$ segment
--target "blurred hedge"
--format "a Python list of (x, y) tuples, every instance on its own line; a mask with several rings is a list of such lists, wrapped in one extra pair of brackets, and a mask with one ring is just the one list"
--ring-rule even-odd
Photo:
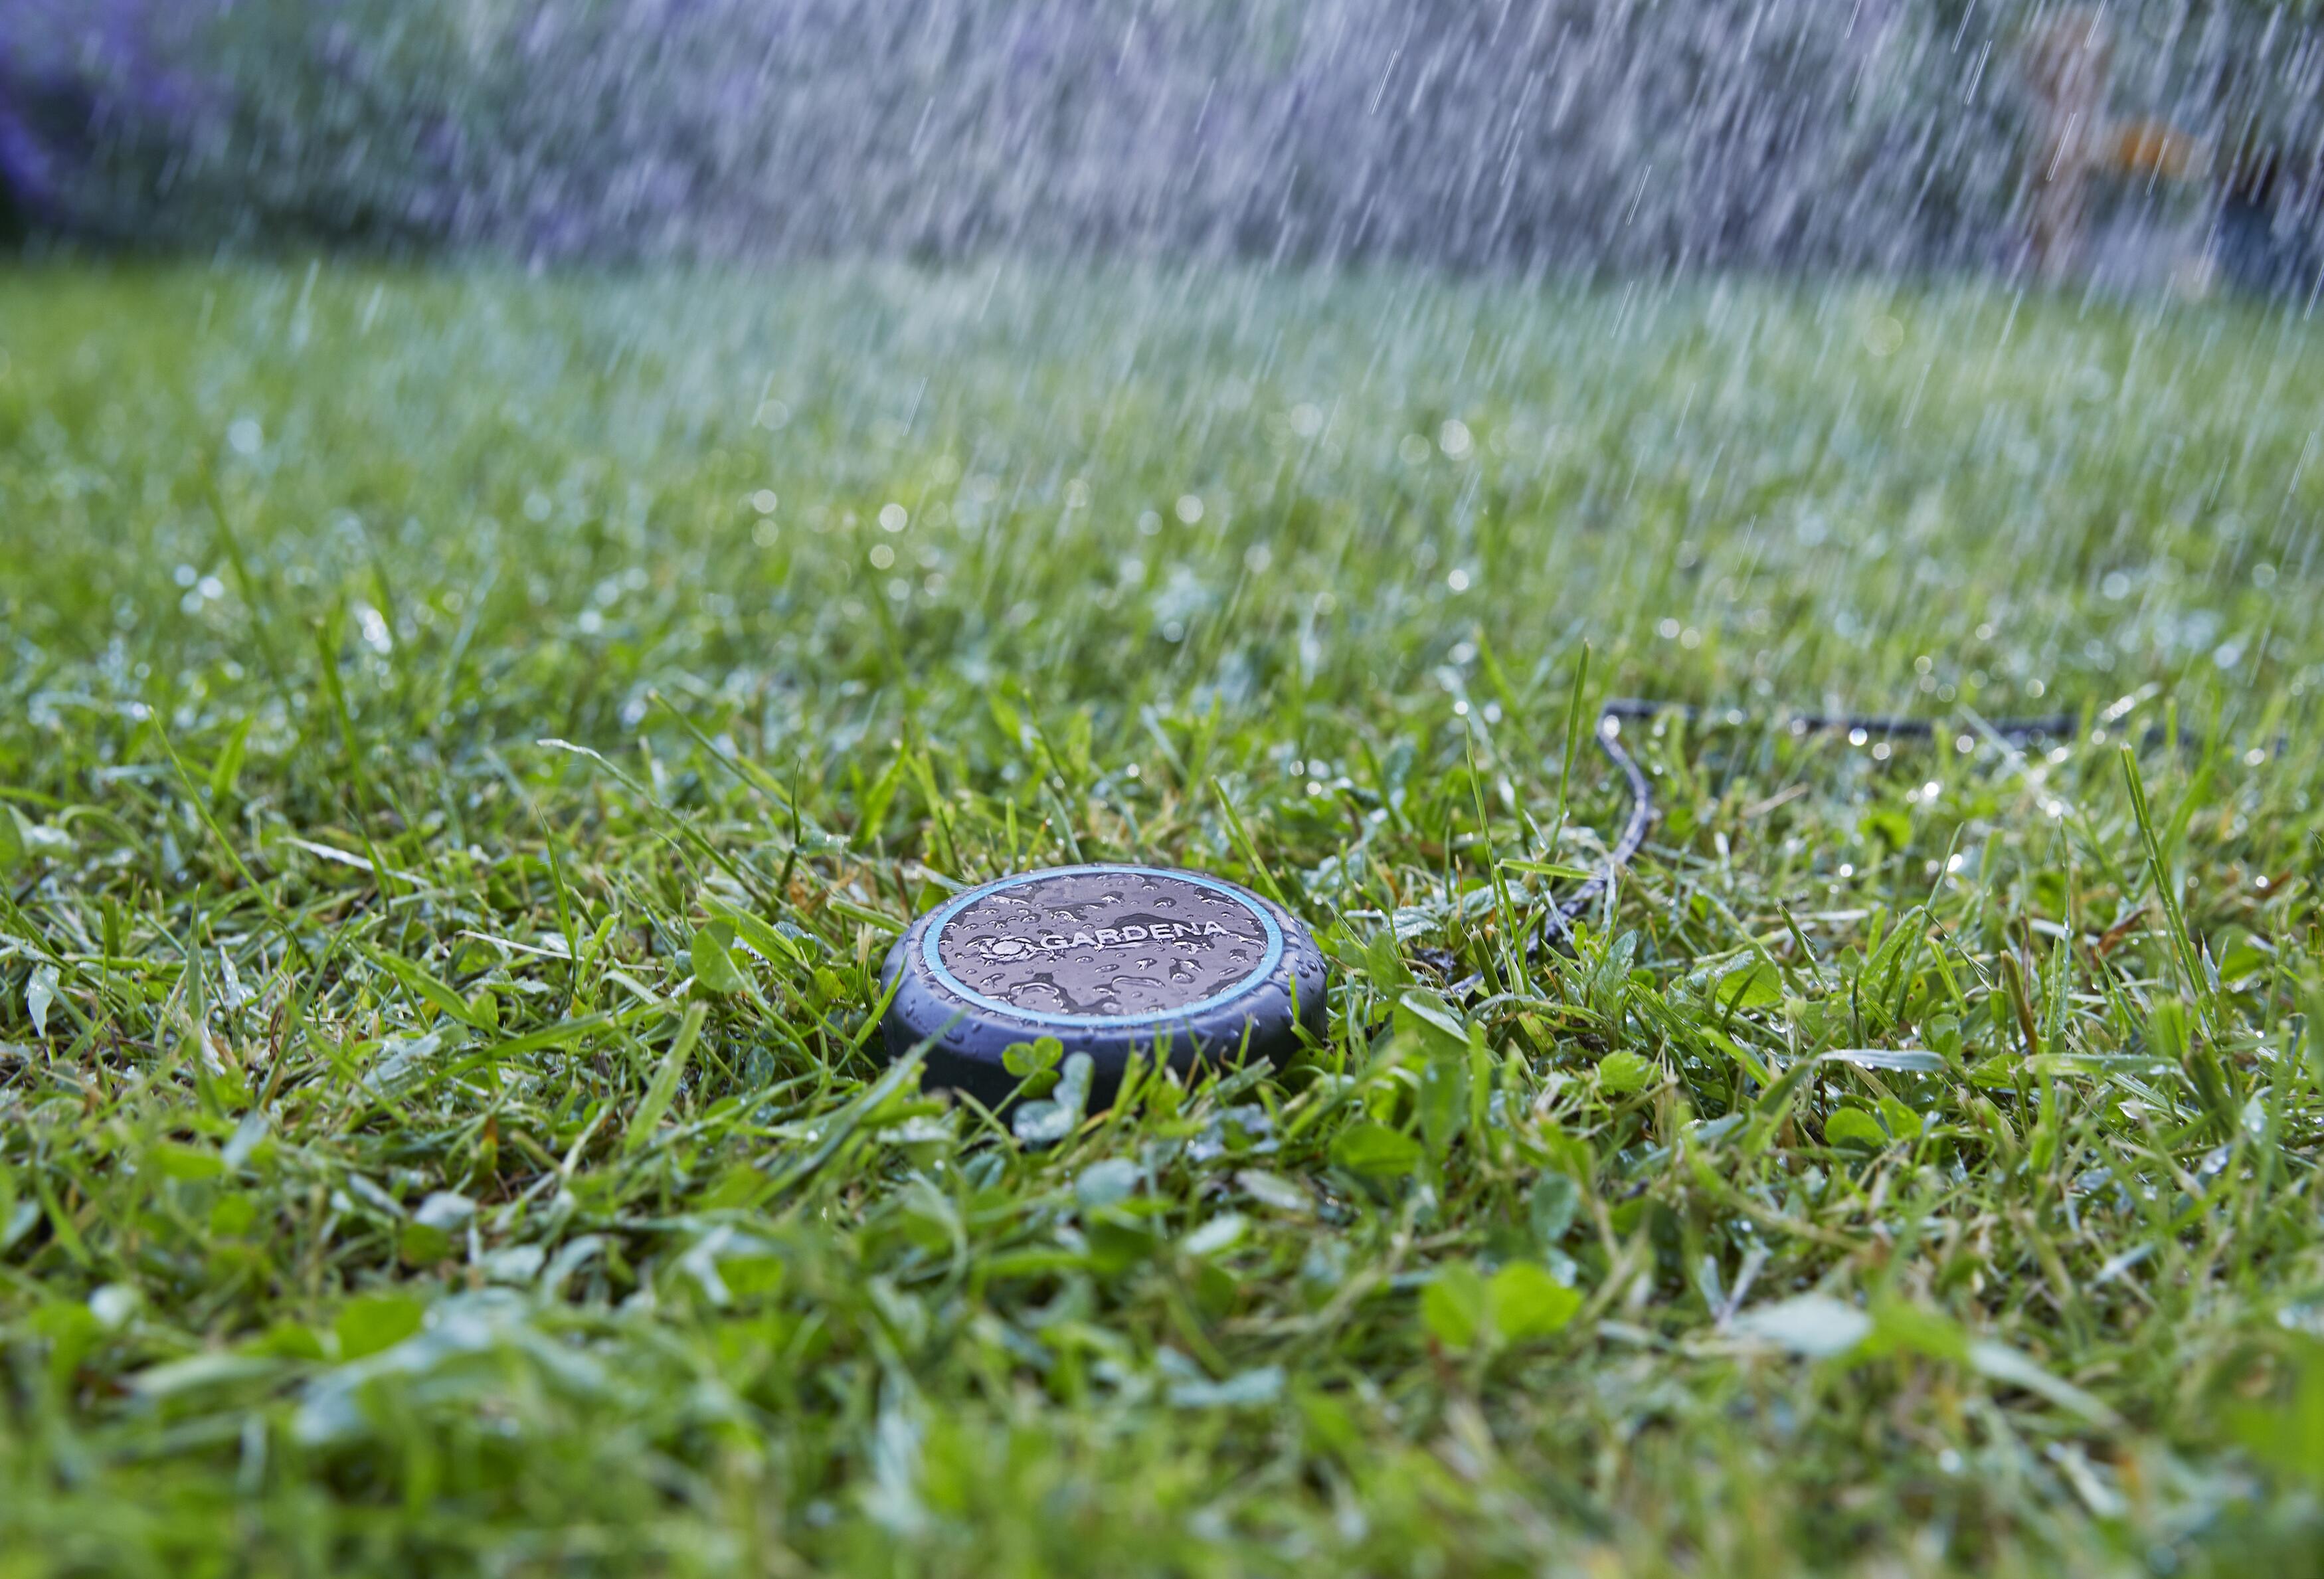
[[(532, 256), (733, 255), (859, 249), (952, 256), (999, 246), (1316, 257), (1408, 256), (1469, 265), (1832, 263), (1895, 267), (2006, 263), (2026, 180), (2019, 42), (2057, 10), (2009, 0), (0, 0), (0, 171), (21, 224), (86, 237), (159, 245), (484, 245)], [(2292, 201), (2314, 188), (2324, 57), (2317, 6), (2131, 2), (2110, 8), (2117, 109), (2164, 116), (2226, 148), (2260, 138), (2287, 149)]]

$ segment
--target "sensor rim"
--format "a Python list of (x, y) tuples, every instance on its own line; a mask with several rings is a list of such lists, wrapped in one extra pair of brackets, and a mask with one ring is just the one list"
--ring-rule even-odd
[[(922, 1086), (954, 1089), (997, 1111), (1018, 1100), (1023, 1079), (1008, 1072), (1005, 1055), (1010, 1046), (1055, 1037), (1066, 1055), (1088, 1054), (1093, 1064), (1092, 1110), (1110, 1104), (1133, 1057), (1167, 1064), (1183, 1076), (1255, 1063), (1286, 1064), (1305, 1044), (1328, 1040), (1330, 967), (1305, 923), (1279, 903), (1221, 876), (1139, 863), (1082, 863), (1019, 873), (953, 894), (915, 921), (892, 943), (880, 975), (886, 1003), (880, 1042), (891, 1061), (917, 1053), (923, 1060)], [(1185, 885), (1211, 904), (1231, 905), (1237, 918), (1228, 923), (1260, 957), (1257, 966), (1186, 1002), (1114, 1014), (1010, 1003), (993, 995), (1007, 987), (986, 979), (982, 990), (969, 986), (960, 957), (948, 965), (943, 951), (949, 928), (976, 903), (1043, 881)], [(1038, 910), (1041, 899), (1027, 894), (1010, 902)], [(1069, 891), (1056, 905), (1087, 903)]]

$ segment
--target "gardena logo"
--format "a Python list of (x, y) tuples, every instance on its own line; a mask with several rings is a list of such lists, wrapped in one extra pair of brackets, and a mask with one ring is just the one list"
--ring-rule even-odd
[(1128, 948), (1150, 944), (1191, 941), (1214, 937), (1230, 937), (1236, 936), (1216, 921), (1176, 921), (1162, 918), (1148, 918), (1139, 921), (1127, 921), (1120, 926), (1045, 933), (1035, 937), (1008, 935), (971, 940), (986, 961), (1001, 962), (1028, 959), (1038, 954), (1058, 954), (1084, 948), (1097, 949)]

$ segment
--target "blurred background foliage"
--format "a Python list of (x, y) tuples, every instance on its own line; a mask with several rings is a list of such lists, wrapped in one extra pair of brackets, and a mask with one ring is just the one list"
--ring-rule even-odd
[[(1702, 263), (1923, 269), (2011, 265), (2037, 160), (2028, 156), (2027, 42), (2090, 10), (2014, 0), (0, 0), (0, 164), (16, 230), (160, 246), (485, 247), (530, 258), (814, 255), (838, 251), (947, 258), (1008, 249), (1322, 261), (1389, 257), (1468, 266), (1656, 268)], [(2273, 224), (2313, 226), (2324, 47), (2318, 6), (2230, 0), (2137, 0), (2105, 8), (2107, 109), (2180, 128), (2218, 172), (2262, 147), (2282, 169), (2268, 197)], [(2222, 189), (2218, 180), (2134, 183), (2120, 198), (2147, 226), (2200, 228)]]

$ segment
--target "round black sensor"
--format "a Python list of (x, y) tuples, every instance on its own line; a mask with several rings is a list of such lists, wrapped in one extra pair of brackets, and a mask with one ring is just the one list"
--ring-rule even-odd
[(1132, 1052), (1189, 1074), (1203, 1061), (1286, 1060), (1298, 1046), (1300, 1026), (1320, 1040), (1326, 1030), (1326, 962), (1304, 925), (1282, 908), (1240, 886), (1204, 873), (1103, 863), (1022, 873), (959, 894), (913, 924), (890, 952), (881, 981), (896, 989), (882, 1027), (890, 1058), (928, 1041), (923, 1085), (960, 1089), (997, 1108), (1020, 1084), (1003, 1063), (1008, 1048), (1048, 1038), (1093, 1058), (1092, 1106), (1111, 1102)]

